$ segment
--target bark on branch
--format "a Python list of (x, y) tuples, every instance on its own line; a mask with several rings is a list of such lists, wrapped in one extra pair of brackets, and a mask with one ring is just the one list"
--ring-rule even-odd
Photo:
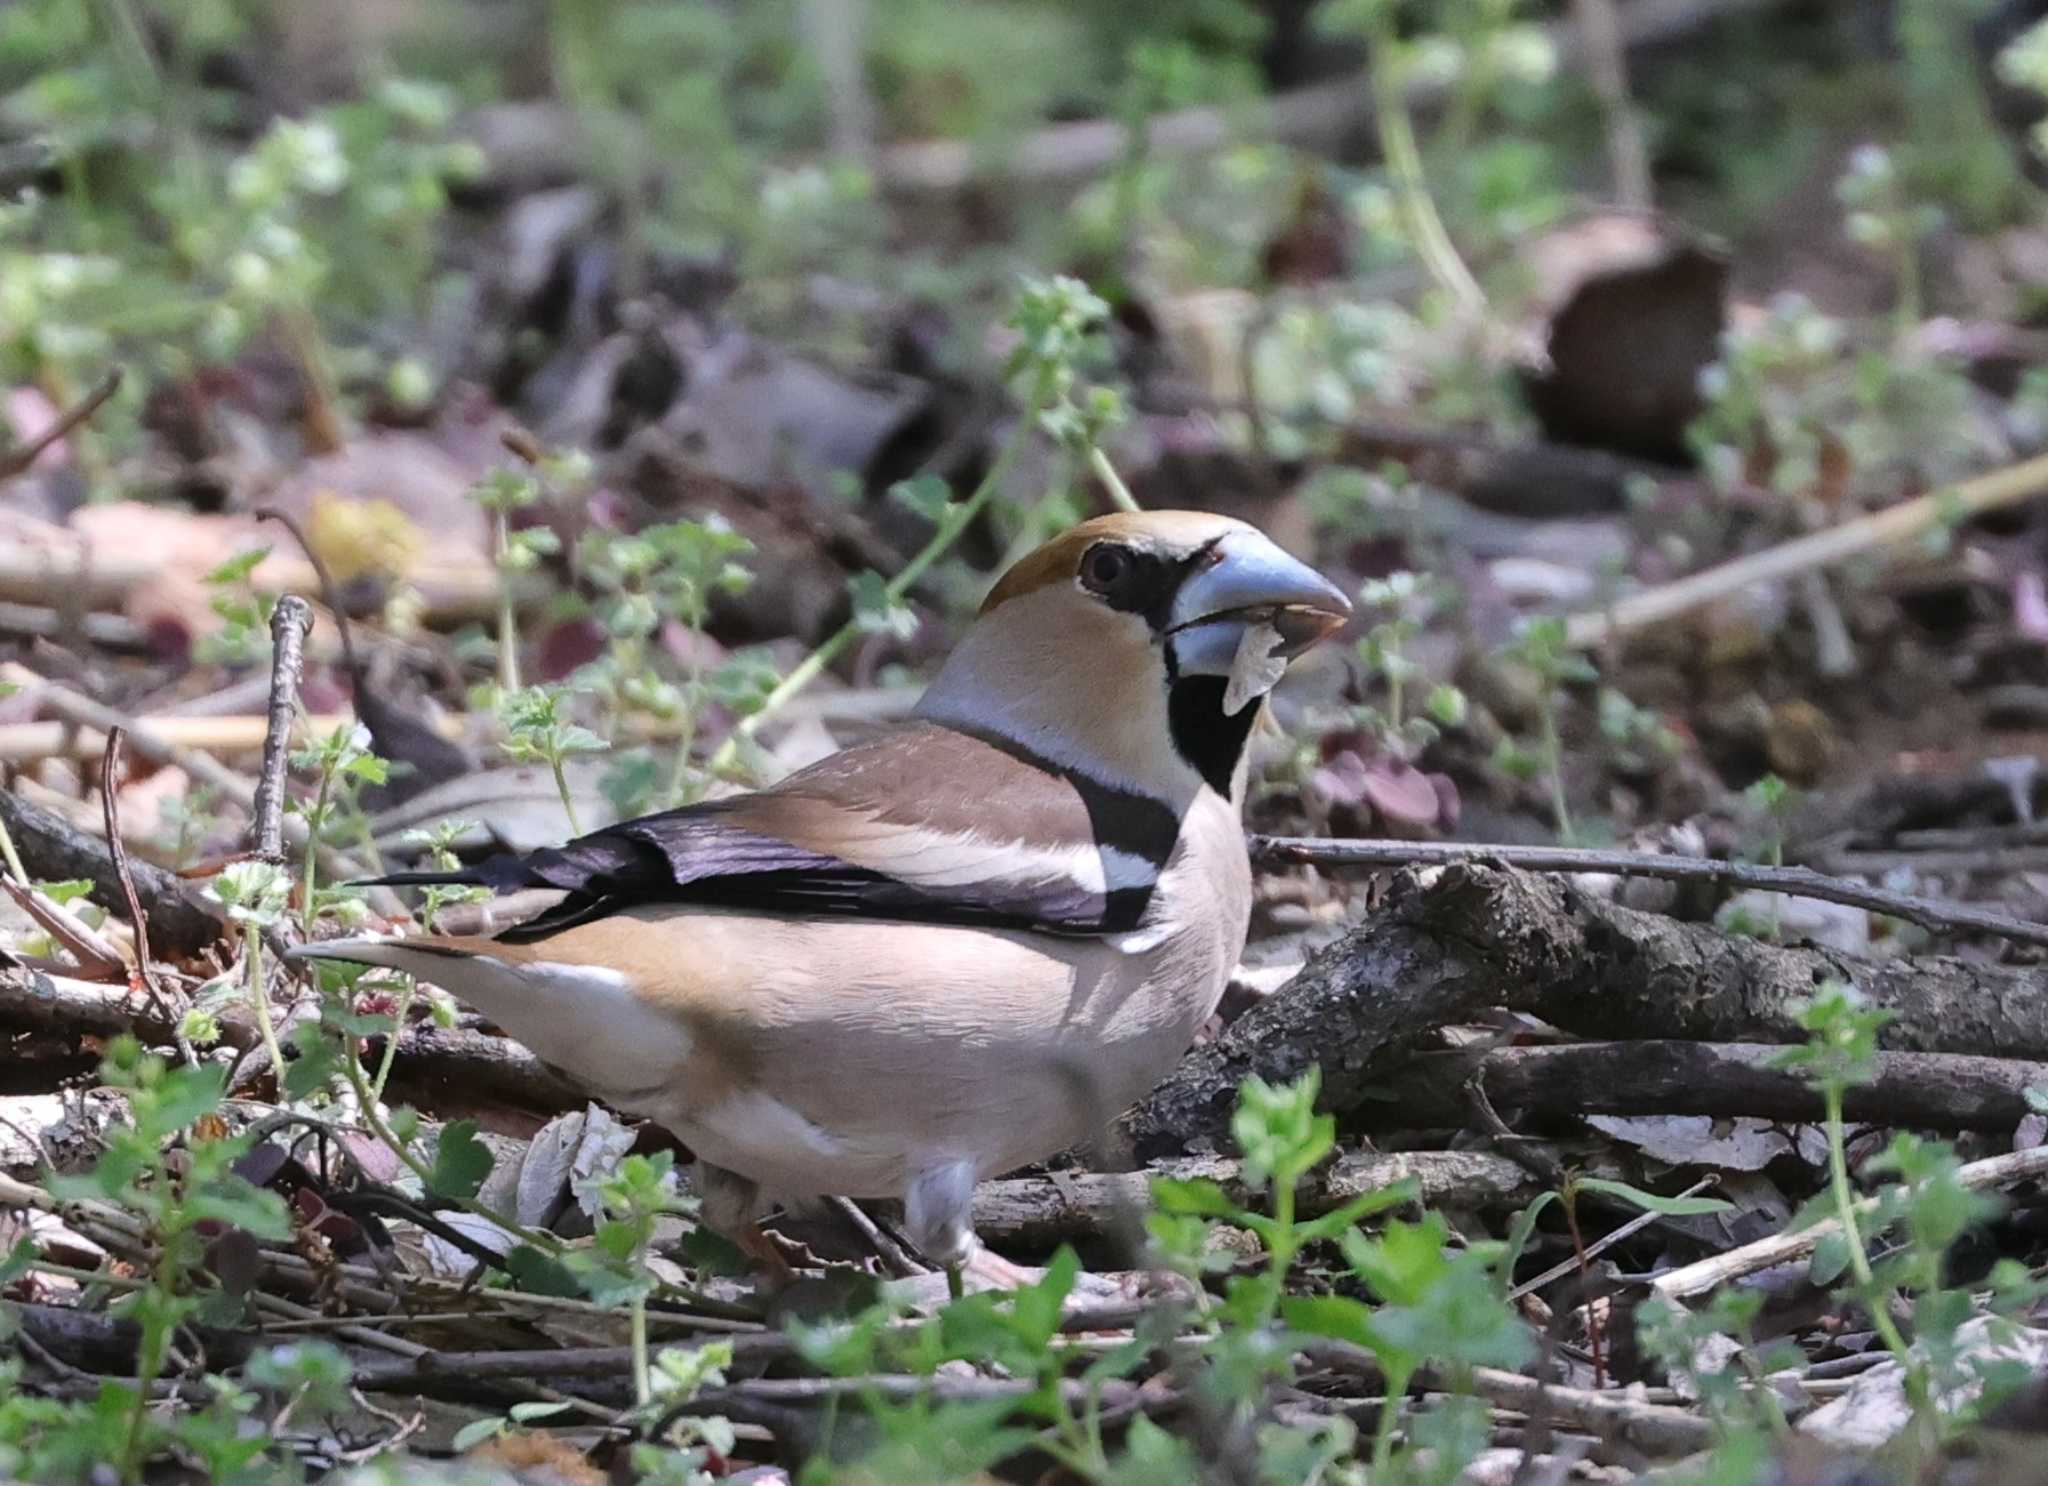
[(1576, 890), (1568, 880), (1463, 864), (1432, 873), (1403, 872), (1374, 920), (1313, 958), (1293, 983), (1234, 1022), (1216, 1042), (1196, 1050), (1121, 1125), (1141, 1160), (1173, 1155), (1224, 1136), (1238, 1085), (1251, 1074), (1286, 1080), (1319, 1063), (1326, 1107), (1348, 1108), (1363, 1099), (1394, 1059), (1430, 1030), (1494, 1006), (1528, 1011), (1582, 1037), (1778, 1043), (1800, 1040), (1797, 1009), (1824, 981), (1846, 981), (1895, 1015), (1882, 1040), (1889, 1049), (2048, 1060), (2048, 971), (1935, 958), (1875, 962), (1828, 950), (1776, 946), (1615, 906)]

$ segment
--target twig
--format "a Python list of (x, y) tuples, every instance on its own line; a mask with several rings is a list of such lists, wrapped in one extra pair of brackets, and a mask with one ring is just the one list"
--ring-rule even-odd
[(44, 452), (90, 419), (115, 395), (122, 383), (124, 374), (118, 366), (111, 369), (85, 398), (60, 416), (51, 426), (19, 448), (0, 453), (0, 480), (6, 480), (27, 471)]
[(266, 732), (261, 765), (252, 807), (254, 816), (248, 838), (254, 856), (278, 865), (285, 861), (283, 823), (290, 734), (294, 723), (304, 667), (304, 643), (314, 620), (311, 606), (300, 596), (286, 593), (277, 600), (270, 622), (273, 650)]
[[(1790, 1231), (1782, 1232), (1697, 1262), (1670, 1270), (1650, 1281), (1652, 1290), (1675, 1302), (1705, 1294), (1730, 1281), (1811, 1255), (1822, 1240), (1842, 1230), (1839, 1220), (1829, 1219)], [(2039, 1146), (1966, 1164), (1956, 1170), (1954, 1179), (1965, 1189), (1980, 1190), (2048, 1175), (2048, 1146)], [(1857, 1204), (1859, 1214), (1875, 1210), (1876, 1200), (1872, 1197)]]
[(1253, 836), (1250, 845), (1255, 860), (1270, 864), (1389, 868), (1489, 863), (1540, 873), (1602, 873), (1758, 889), (1838, 903), (1910, 922), (1936, 933), (1983, 932), (2021, 943), (2048, 945), (2048, 926), (1984, 909), (1900, 893), (1798, 867), (1777, 867), (1680, 856), (1581, 848)]
[(2035, 497), (2048, 490), (2048, 455), (2042, 455), (1689, 575), (1675, 581), (1619, 600), (1603, 610), (1572, 615), (1566, 627), (1570, 644), (1590, 647), (1617, 635), (1666, 621), (1756, 584), (1780, 580), (1840, 562), (1876, 548), (1908, 542), (1944, 522), (1959, 521)]
[(117, 948), (62, 906), (24, 881), (9, 876), (0, 879), (0, 888), (48, 935), (78, 960), (82, 973), (98, 979), (125, 977), (128, 968)]
[[(1646, 1210), (1608, 1232), (1585, 1248), (1510, 1290), (1506, 1298), (1510, 1303), (1575, 1272), (1583, 1272), (1589, 1261), (1661, 1219), (1663, 1215), (1653, 1210)], [(1711, 1173), (1677, 1195), (1682, 1199), (1695, 1196), (1715, 1185), (1719, 1178)]]
[(197, 1057), (183, 1034), (179, 1017), (175, 1016), (152, 967), (148, 923), (127, 857), (119, 819), (118, 782), (126, 735), (124, 728), (111, 729), (101, 765), (100, 786), (108, 849), (130, 921), (135, 954), (131, 989), (135, 984), (145, 991), (158, 1015), (170, 1026), (186, 1065), (196, 1067)]

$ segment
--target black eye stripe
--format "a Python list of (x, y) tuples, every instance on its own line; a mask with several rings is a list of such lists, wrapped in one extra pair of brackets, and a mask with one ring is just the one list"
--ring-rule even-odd
[[(1115, 609), (1140, 615), (1155, 631), (1163, 633), (1169, 624), (1173, 601), (1184, 580), (1213, 561), (1219, 537), (1184, 556), (1171, 556), (1114, 542), (1099, 542), (1083, 554), (1076, 577), (1083, 590)], [(1091, 567), (1101, 554), (1113, 551), (1128, 559), (1120, 575), (1105, 587), (1091, 581)]]

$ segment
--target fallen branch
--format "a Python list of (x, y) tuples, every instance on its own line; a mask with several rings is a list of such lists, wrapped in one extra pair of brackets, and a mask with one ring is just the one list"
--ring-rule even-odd
[[(1840, 1231), (1840, 1219), (1830, 1219), (1781, 1233), (1664, 1273), (1651, 1282), (1651, 1289), (1674, 1302), (1705, 1294), (1735, 1279), (1810, 1256), (1822, 1240)], [(1983, 1190), (2048, 1176), (2048, 1146), (2038, 1146), (1962, 1165), (1954, 1175), (1964, 1188)], [(1858, 1204), (1859, 1213), (1869, 1212), (1876, 1206), (1873, 1198)]]
[(1496, 1006), (1528, 1011), (1583, 1037), (1782, 1043), (1804, 1040), (1798, 1009), (1824, 981), (1848, 982), (1894, 1016), (1880, 1040), (1890, 1049), (2048, 1060), (2048, 1001), (2039, 969), (1978, 964), (1944, 957), (1871, 961), (1827, 949), (1782, 947), (1617, 906), (1577, 889), (1568, 880), (1475, 865), (1401, 874), (1374, 920), (1317, 954), (1288, 987), (1251, 1008), (1214, 1042), (1191, 1052), (1161, 1086), (1122, 1120), (1122, 1130), (1143, 1160), (1180, 1154), (1191, 1142), (1223, 1140), (1238, 1086), (1252, 1073), (1278, 1083), (1320, 1064), (1326, 1108), (1348, 1109), (1368, 1097), (1385, 1069), (1431, 1030)]
[[(1823, 1117), (1823, 1100), (1804, 1077), (1769, 1066), (1782, 1049), (1765, 1045), (1654, 1040), (1515, 1047), (1422, 1054), (1393, 1070), (1380, 1098), (1366, 1102), (1359, 1111), (1387, 1128), (1463, 1127), (1471, 1112), (1464, 1085), (1478, 1076), (1489, 1099), (1519, 1129), (1593, 1114), (1632, 1115), (1752, 1116), (1787, 1121), (1815, 1121)], [(1844, 1115), (1851, 1121), (1936, 1129), (1978, 1129), (2009, 1132), (2029, 1111), (2026, 1089), (2048, 1086), (2048, 1064), (1956, 1054), (1885, 1052), (1876, 1055), (1871, 1080), (1847, 1090)]]
[(1721, 564), (1622, 599), (1604, 609), (1572, 616), (1566, 627), (1570, 644), (1588, 647), (1622, 634), (1675, 618), (1748, 587), (1831, 566), (1876, 548), (1908, 542), (1941, 524), (1963, 520), (2036, 497), (2048, 489), (2048, 455), (2043, 455)]
[[(94, 982), (17, 967), (0, 969), (0, 1025), (70, 1036), (87, 1034), (108, 1036), (130, 1031), (146, 1042), (168, 1046), (174, 1041), (178, 1027), (137, 989), (126, 986)], [(223, 1040), (240, 1047), (253, 1039), (253, 1034), (236, 1023), (222, 1022)]]
[(196, 955), (221, 938), (223, 924), (175, 875), (143, 862), (128, 863), (136, 896), (129, 900), (117, 858), (107, 843), (10, 791), (0, 794), (0, 818), (33, 875), (45, 881), (84, 879), (92, 881), (94, 897), (104, 905), (128, 904), (126, 912), (147, 917), (147, 939), (154, 949), (176, 960)]
[(2018, 942), (2048, 946), (2048, 926), (1965, 904), (1948, 903), (1876, 887), (1802, 867), (1775, 867), (1704, 858), (1582, 848), (1306, 838), (1252, 837), (1250, 846), (1255, 861), (1275, 864), (1387, 868), (1484, 862), (1535, 872), (1600, 873), (1755, 889), (1843, 904), (1900, 919), (1938, 933), (1968, 931), (1994, 934)]
[[(1099, 1236), (1151, 1208), (1150, 1185), (1153, 1178), (1208, 1179), (1222, 1183), (1236, 1199), (1256, 1208), (1264, 1203), (1263, 1189), (1245, 1187), (1237, 1160), (1199, 1159), (1162, 1164), (1144, 1171), (1124, 1173), (1081, 1172), (985, 1182), (975, 1189), (973, 1227), (982, 1238), (1030, 1249), (1049, 1250), (1063, 1242)], [(1347, 1154), (1306, 1178), (1296, 1196), (1302, 1216), (1316, 1216), (1356, 1197), (1414, 1178), (1423, 1204), (1452, 1200), (1465, 1204), (1521, 1204), (1536, 1196), (1540, 1187), (1526, 1169), (1506, 1157), (1482, 1151)]]

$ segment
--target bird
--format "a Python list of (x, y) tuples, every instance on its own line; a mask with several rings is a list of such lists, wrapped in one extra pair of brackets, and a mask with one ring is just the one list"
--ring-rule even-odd
[(1218, 1004), (1247, 936), (1252, 885), (1242, 820), (1250, 738), (1287, 663), (1343, 626), (1351, 608), (1342, 590), (1247, 523), (1208, 512), (1149, 510), (1084, 520), (1021, 558), (1000, 577), (906, 721), (759, 789), (627, 820), (550, 847), (446, 871), (395, 873), (378, 881), (558, 892), (535, 916), (492, 934), (341, 937), (294, 947), (295, 957), (387, 967), (443, 987), (605, 1103), (668, 1128), (694, 1155), (700, 1220), (773, 1272), (780, 1257), (757, 1223), (774, 1202), (900, 1198), (905, 1236), (961, 1290), (963, 1267), (983, 1256), (970, 1220), (975, 1184), (1089, 1140), (1172, 1069)]

